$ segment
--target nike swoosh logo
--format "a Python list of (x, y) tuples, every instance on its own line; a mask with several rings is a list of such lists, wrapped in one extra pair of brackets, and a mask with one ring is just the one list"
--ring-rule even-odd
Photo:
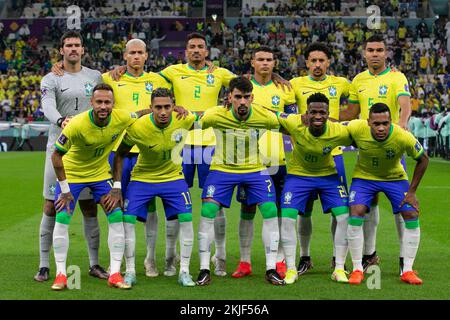
[(366, 90), (367, 89), (361, 89), (363, 90), (359, 90), (358, 92), (362, 92)]
[(121, 87), (127, 85), (125, 84), (118, 84), (118, 87)]
[(306, 94), (312, 92), (310, 91), (306, 91), (308, 92), (304, 92), (301, 94)]
[(181, 76), (181, 79), (185, 79), (191, 77), (189, 76)]
[(94, 143), (92, 144), (85, 144), (86, 147), (89, 147), (94, 145)]
[(61, 91), (62, 93), (68, 90), (70, 88), (65, 88), (67, 89), (61, 89)]
[(154, 145), (149, 146), (149, 149), (151, 149), (155, 147), (156, 146), (158, 145), (156, 144)]

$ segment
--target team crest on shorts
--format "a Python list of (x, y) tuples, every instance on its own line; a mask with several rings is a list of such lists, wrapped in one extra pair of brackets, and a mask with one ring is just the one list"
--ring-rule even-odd
[(286, 192), (284, 196), (284, 204), (291, 204), (292, 197), (292, 193), (290, 192)]
[(246, 192), (244, 188), (241, 188), (240, 191), (239, 198), (242, 200), (246, 200), (247, 196), (246, 197)]
[(128, 211), (127, 210), (129, 203), (129, 199), (125, 199), (124, 202), (124, 211)]
[(211, 185), (209, 185), (207, 189), (207, 192), (206, 197), (213, 197), (215, 192), (215, 186)]
[(356, 194), (356, 191), (352, 191), (349, 196), (349, 202), (353, 202), (355, 198)]

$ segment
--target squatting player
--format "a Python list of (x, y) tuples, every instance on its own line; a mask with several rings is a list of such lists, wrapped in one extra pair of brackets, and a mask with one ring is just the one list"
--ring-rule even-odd
[[(314, 93), (319, 92), (325, 95), (329, 101), (329, 120), (334, 121), (339, 120), (340, 103), (341, 98), (349, 95), (350, 82), (345, 78), (327, 74), (330, 65), (331, 53), (330, 48), (321, 43), (313, 43), (306, 48), (304, 55), (309, 75), (301, 77), (297, 77), (290, 80), (295, 93), (297, 105), (299, 109), (299, 114), (305, 114), (307, 110), (307, 99)], [(305, 212), (299, 215), (298, 224), (298, 233), (300, 245), (300, 258), (298, 268), (298, 274), (301, 275), (308, 271), (313, 266), (310, 254), (310, 243), (312, 235), (312, 220), (311, 216), (313, 209), (313, 199), (317, 197), (314, 194), (313, 197), (306, 207)], [(332, 152), (333, 157), (339, 178), (347, 190), (347, 186), (343, 154), (341, 148), (337, 147)], [(335, 235), (337, 222), (335, 217), (331, 214), (331, 231), (333, 242)], [(335, 268), (335, 258), (336, 254), (334, 244), (333, 247), (333, 254), (332, 267)]]
[[(419, 206), (416, 197), (416, 191), (428, 165), (429, 160), (421, 144), (416, 140), (412, 134), (392, 122), (390, 107), (383, 103), (376, 103), (370, 107), (369, 120), (354, 120), (349, 123), (348, 129), (359, 151), (359, 155), (353, 175), (349, 198), (350, 214), (348, 232), (348, 241), (353, 263), (353, 271), (349, 279), (349, 284), (360, 284), (364, 278), (362, 261), (363, 251), (363, 225), (366, 221), (365, 214), (369, 209), (373, 197), (380, 192), (384, 192), (391, 203), (394, 214), (401, 214), (405, 222), (405, 229), (401, 246), (404, 262), (401, 280), (410, 284), (419, 284), (423, 282), (412, 269), (420, 241)], [(411, 183), (409, 185), (407, 175), (401, 162), (404, 152), (417, 161)]]
[[(137, 219), (144, 221), (147, 217), (146, 210), (148, 203), (158, 196), (162, 199), (165, 211), (166, 217), (179, 219), (180, 229), (180, 266), (179, 283), (183, 286), (195, 286), (189, 271), (189, 267), (193, 241), (192, 206), (190, 193), (182, 171), (180, 154), (184, 143), (184, 138), (196, 119), (195, 115), (191, 113), (184, 119), (176, 119), (174, 112), (174, 105), (171, 91), (165, 88), (158, 88), (151, 93), (152, 113), (148, 116), (142, 117), (126, 130), (126, 134), (115, 156), (113, 169), (115, 182), (120, 180), (123, 160), (127, 153), (137, 144), (141, 152), (131, 174), (131, 180), (127, 190), (125, 204), (124, 225), (126, 242), (134, 260), (135, 238), (135, 224)], [(130, 285), (136, 284), (136, 275), (127, 271), (125, 281)]]
[(198, 233), (200, 264), (200, 272), (197, 279), (197, 285), (208, 285), (211, 281), (210, 270), (210, 246), (213, 239), (214, 229), (214, 218), (221, 207), (229, 207), (232, 199), (234, 189), (237, 185), (245, 187), (247, 198), (247, 206), (257, 204), (263, 216), (263, 225), (262, 234), (266, 258), (266, 280), (275, 285), (285, 285), (284, 281), (275, 270), (279, 239), (279, 230), (275, 194), (272, 181), (265, 166), (261, 163), (258, 153), (258, 139), (262, 130), (279, 128), (279, 123), (274, 113), (257, 105), (252, 105), (253, 97), (252, 91), (253, 85), (247, 78), (239, 77), (230, 81), (230, 91), (229, 95), (230, 107), (220, 106), (208, 109), (203, 115), (200, 122), (203, 129), (212, 127), (216, 136), (216, 149), (212, 161), (210, 171), (203, 187), (201, 216)]
[(293, 284), (297, 279), (298, 275), (295, 266), (295, 259), (297, 242), (296, 231), (296, 221), (299, 212), (305, 212), (309, 199), (317, 194), (320, 198), (324, 212), (331, 212), (337, 222), (334, 240), (336, 259), (335, 268), (331, 278), (338, 282), (348, 282), (344, 269), (344, 265), (348, 248), (346, 236), (347, 231), (348, 207), (348, 201), (347, 190), (337, 174), (332, 154), (332, 150), (339, 146), (346, 146), (351, 145), (352, 141), (347, 129), (344, 125), (334, 122), (327, 121), (329, 114), (329, 100), (323, 93), (316, 93), (308, 97), (306, 115), (307, 125), (302, 124), (302, 114), (294, 115), (279, 114), (278, 119), (281, 125), (291, 136), (293, 140), (293, 153), (287, 164), (288, 172), (282, 194), (281, 201), (281, 214), (282, 218), (281, 229), (281, 240), (284, 250), (287, 267), (285, 280), (287, 284)]
[[(387, 54), (386, 45), (381, 35), (375, 35), (366, 40), (363, 46), (364, 51), (363, 55), (368, 66), (368, 70), (362, 72), (353, 79), (350, 90), (349, 105), (348, 110), (341, 110), (340, 120), (351, 120), (357, 118), (358, 114), (360, 119), (368, 119), (370, 107), (374, 104), (380, 102), (385, 104), (390, 108), (393, 123), (397, 124), (402, 128), (406, 130), (409, 117), (411, 113), (409, 85), (407, 80), (404, 74), (398, 71), (391, 70), (386, 64)], [(376, 232), (379, 219), (378, 197), (376, 196), (370, 208), (364, 227), (364, 252), (363, 261), (364, 271), (370, 265), (378, 263), (379, 259), (376, 253)], [(405, 225), (401, 215), (395, 214), (395, 219), (401, 247)], [(403, 262), (403, 251), (401, 248), (399, 262), (401, 274)]]
[[(54, 202), (56, 182), (56, 176), (51, 161), (51, 156), (55, 148), (55, 143), (61, 131), (72, 117), (90, 108), (90, 100), (94, 86), (102, 82), (101, 74), (97, 71), (88, 68), (81, 65), (81, 59), (84, 52), (82, 35), (75, 31), (67, 31), (60, 39), (60, 53), (63, 57), (63, 64), (66, 72), (61, 78), (49, 72), (42, 80), (41, 85), (42, 99), (41, 101), (46, 118), (51, 122), (47, 146), (44, 177), (44, 188), (43, 193), (45, 201), (44, 206), (44, 212), (40, 226), (40, 262), (39, 271), (34, 278), (37, 281), (46, 281), (49, 277), (49, 257), (55, 223), (55, 215)], [(87, 188), (80, 195), (80, 207), (83, 214), (84, 233), (88, 244), (90, 266), (89, 275), (103, 279), (108, 279), (108, 274), (99, 264), (98, 253), (100, 242), (100, 230), (97, 218), (97, 206)]]
[(95, 201), (103, 207), (108, 219), (108, 243), (110, 251), (110, 265), (111, 273), (108, 279), (108, 285), (127, 290), (131, 288), (124, 281), (120, 273), (120, 267), (124, 252), (125, 244), (123, 221), (123, 214), (118, 202), (122, 190), (113, 188), (108, 157), (116, 141), (127, 127), (133, 123), (139, 115), (122, 110), (113, 109), (114, 103), (113, 90), (108, 84), (97, 84), (93, 90), (91, 99), (92, 109), (75, 116), (63, 130), (55, 144), (56, 148), (52, 155), (52, 161), (59, 183), (56, 188), (55, 197), (56, 221), (53, 236), (53, 243), (57, 274), (56, 278), (51, 288), (55, 290), (62, 290), (67, 287), (66, 262), (69, 243), (69, 226), (79, 194), (85, 188), (89, 188), (93, 194)]

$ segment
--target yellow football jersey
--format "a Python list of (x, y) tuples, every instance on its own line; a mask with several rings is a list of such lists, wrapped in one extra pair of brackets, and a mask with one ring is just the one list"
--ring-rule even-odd
[[(295, 96), (294, 91), (285, 89), (279, 88), (271, 81), (264, 85), (259, 84), (256, 80), (252, 78), (254, 100), (253, 101), (254, 104), (263, 106), (277, 112), (284, 112), (284, 106), (295, 104)], [(285, 165), (285, 155), (283, 137), (282, 133), (271, 131), (266, 131), (261, 137), (259, 143), (260, 152), (265, 160), (264, 163), (269, 166)]]
[(214, 155), (211, 163), (210, 170), (215, 170), (232, 173), (245, 173), (261, 171), (266, 168), (261, 161), (261, 157), (258, 151), (258, 143), (260, 136), (264, 133), (264, 129), (268, 130), (273, 129), (279, 129), (279, 124), (276, 116), (273, 112), (256, 105), (252, 105), (248, 119), (245, 121), (238, 120), (232, 108), (228, 108), (220, 106), (208, 109), (203, 115), (200, 121), (201, 128), (206, 128), (213, 127), (216, 138), (216, 146)]
[(390, 108), (392, 120), (394, 123), (398, 123), (399, 119), (400, 107), (398, 103), (398, 97), (403, 95), (410, 96), (408, 81), (403, 73), (398, 71), (392, 71), (388, 68), (378, 75), (374, 75), (367, 70), (356, 75), (351, 84), (349, 102), (354, 103), (359, 103), (360, 107), (360, 119), (368, 119), (369, 115), (369, 110), (372, 105), (380, 102), (384, 103)]
[[(110, 85), (113, 89), (115, 102), (113, 107), (116, 109), (121, 109), (133, 112), (149, 108), (151, 104), (151, 93), (157, 88), (162, 87), (171, 89), (171, 85), (163, 78), (159, 74), (151, 72), (144, 72), (140, 77), (135, 77), (127, 72), (117, 81), (114, 81), (111, 77), (108, 72), (102, 75), (103, 82)], [(122, 141), (123, 135), (118, 141), (112, 151), (116, 151)], [(139, 148), (135, 147), (130, 151), (135, 153), (139, 152)]]
[(349, 96), (350, 83), (346, 78), (327, 75), (322, 81), (317, 81), (309, 76), (296, 77), (290, 80), (294, 91), (297, 105), (300, 114), (306, 113), (307, 107), (307, 98), (314, 93), (319, 92), (325, 95), (329, 100), (329, 117), (334, 119), (339, 120), (340, 100), (342, 96)]
[(108, 124), (104, 127), (98, 127), (94, 122), (92, 109), (75, 116), (63, 130), (55, 145), (57, 149), (64, 153), (63, 162), (68, 182), (73, 183), (93, 182), (100, 181), (112, 178), (110, 166), (108, 162), (108, 158), (117, 140), (125, 130), (129, 126), (134, 123), (137, 118), (136, 114), (125, 110), (113, 109)]
[(197, 117), (193, 114), (188, 115), (185, 119), (178, 120), (175, 113), (172, 114), (171, 121), (167, 127), (162, 129), (155, 124), (153, 117), (153, 113), (140, 118), (131, 126), (127, 130), (123, 142), (130, 146), (138, 145), (140, 152), (136, 163), (131, 174), (131, 180), (154, 183), (166, 182), (175, 180), (184, 179), (182, 168), (182, 158), (180, 154), (182, 150), (185, 138)]
[(412, 158), (417, 159), (425, 152), (422, 146), (411, 133), (401, 128), (396, 124), (392, 124), (388, 138), (384, 141), (380, 142), (375, 140), (372, 135), (367, 120), (351, 120), (348, 125), (348, 129), (359, 150), (359, 156), (353, 174), (353, 178), (357, 178), (381, 181), (385, 181), (408, 180), (407, 175), (401, 163), (401, 158), (405, 152)]
[[(217, 106), (219, 94), (221, 90), (222, 86), (228, 87), (229, 83), (236, 75), (224, 68), (217, 68), (212, 73), (208, 73), (208, 67), (206, 66), (200, 70), (196, 70), (188, 64), (177, 64), (165, 68), (160, 73), (167, 81), (171, 83), (173, 87), (176, 104), (185, 108), (190, 111), (197, 112), (202, 112), (213, 106)], [(186, 144), (201, 145), (213, 145), (215, 142), (214, 132), (211, 130), (204, 131), (202, 135), (200, 129), (198, 129), (190, 133), (186, 140)]]
[(280, 123), (289, 133), (293, 141), (293, 152), (287, 164), (288, 174), (292, 174), (302, 176), (325, 176), (337, 173), (331, 151), (338, 146), (344, 145), (345, 146), (351, 145), (352, 141), (348, 131), (346, 127), (340, 123), (327, 121), (326, 126), (326, 130), (322, 135), (317, 137), (311, 134), (308, 127), (302, 124), (301, 115), (296, 115), (278, 114), (278, 119)]
[[(334, 119), (339, 120), (340, 102), (341, 97), (345, 97), (349, 96), (350, 84), (347, 78), (328, 75), (321, 81), (317, 81), (309, 76), (297, 77), (290, 80), (294, 91), (300, 115), (306, 113), (307, 107), (307, 98), (314, 93), (319, 92), (325, 95), (329, 100), (329, 117)], [(339, 147), (332, 151), (332, 156), (342, 154), (341, 148)]]

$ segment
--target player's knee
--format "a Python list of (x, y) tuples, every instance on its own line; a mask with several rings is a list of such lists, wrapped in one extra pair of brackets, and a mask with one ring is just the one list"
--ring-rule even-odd
[(125, 223), (132, 224), (136, 224), (137, 218), (137, 216), (129, 214), (124, 214), (122, 215), (123, 219), (124, 224)]
[(107, 215), (108, 222), (109, 224), (118, 223), (123, 223), (124, 219), (122, 210), (119, 208), (117, 208), (115, 209)]
[(333, 216), (337, 218), (341, 216), (344, 216), (349, 214), (349, 208), (346, 206), (339, 206), (341, 207), (337, 207), (331, 208), (331, 212)]
[(179, 222), (180, 223), (192, 222), (192, 214), (190, 213), (181, 213), (177, 215)]
[(69, 225), (72, 217), (73, 216), (69, 214), (65, 211), (60, 211), (56, 216), (56, 222), (67, 225)]
[(282, 208), (281, 211), (281, 217), (284, 218), (290, 218), (295, 220), (297, 219), (298, 211), (298, 210), (291, 208)]
[(96, 217), (97, 215), (97, 205), (95, 201), (93, 200), (80, 200), (79, 202), (80, 208), (82, 212), (83, 216), (88, 217)]
[(46, 199), (45, 199), (43, 211), (46, 216), (52, 217), (56, 216), (56, 211), (54, 205), (54, 201)]
[(402, 212), (402, 215), (405, 222), (405, 228), (408, 229), (415, 229), (420, 227), (418, 213), (413, 211), (409, 211), (411, 212)]
[(207, 218), (213, 219), (217, 216), (216, 215), (220, 208), (218, 204), (211, 202), (203, 202), (201, 212), (201, 216)]
[(264, 220), (265, 219), (276, 218), (278, 210), (275, 203), (273, 202), (265, 202), (265, 203), (258, 205)]

